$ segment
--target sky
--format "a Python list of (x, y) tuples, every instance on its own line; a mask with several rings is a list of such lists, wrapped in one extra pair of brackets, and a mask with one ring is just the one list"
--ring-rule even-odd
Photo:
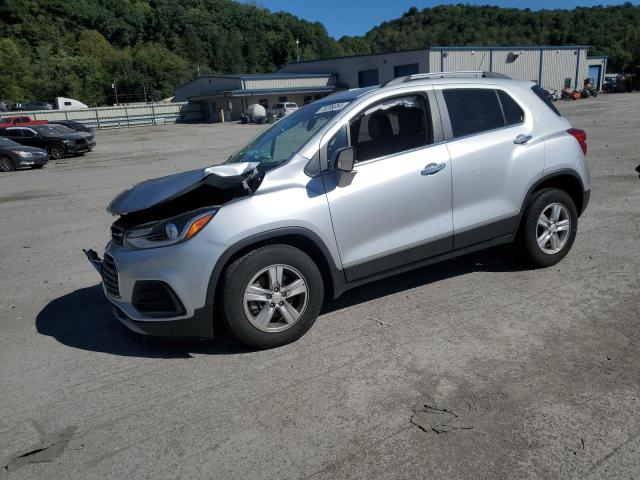
[[(387, 20), (391, 20), (399, 17), (413, 6), (419, 9), (444, 4), (468, 3), (474, 5), (493, 5), (505, 7), (529, 8), (533, 10), (563, 8), (572, 9), (578, 6), (610, 5), (625, 3), (619, 0), (582, 0), (578, 1), (564, 0), (504, 0), (500, 1), (482, 0), (457, 0), (438, 2), (422, 0), (248, 0), (239, 0), (245, 3), (255, 4), (273, 11), (286, 11), (309, 21), (318, 21), (324, 24), (330, 35), (337, 39), (345, 35), (362, 35), (374, 27)], [(630, 2), (637, 5), (640, 0)]]

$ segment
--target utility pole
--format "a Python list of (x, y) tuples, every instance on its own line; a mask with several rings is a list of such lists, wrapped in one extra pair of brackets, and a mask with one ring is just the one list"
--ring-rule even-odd
[(117, 88), (116, 81), (115, 78), (112, 84), (112, 88), (114, 89), (115, 95), (115, 104), (118, 105), (118, 99)]
[(145, 83), (143, 82), (142, 84), (143, 88), (145, 103), (148, 103), (147, 99), (147, 95)]
[(296, 50), (297, 62), (301, 61), (300, 60), (299, 45), (299, 39), (296, 39)]

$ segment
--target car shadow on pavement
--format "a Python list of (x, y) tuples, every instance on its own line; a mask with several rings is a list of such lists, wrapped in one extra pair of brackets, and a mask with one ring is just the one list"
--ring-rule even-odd
[(169, 340), (149, 338), (131, 332), (117, 321), (112, 312), (112, 306), (104, 296), (101, 285), (97, 284), (91, 287), (82, 288), (53, 300), (48, 303), (36, 317), (36, 329), (41, 334), (50, 336), (67, 346), (90, 351), (101, 352), (122, 356), (154, 358), (191, 358), (191, 353), (213, 354), (236, 354), (250, 352), (251, 350), (239, 344), (225, 334), (216, 334), (216, 341), (208, 342), (192, 340)]
[(485, 250), (389, 277), (361, 286), (347, 292), (336, 300), (326, 303), (322, 313), (329, 313), (372, 300), (433, 283), (449, 278), (480, 271), (487, 272), (509, 272), (520, 271), (528, 269), (517, 258), (511, 246), (499, 246)]
[[(214, 341), (191, 341), (176, 339), (155, 339), (142, 336), (131, 332), (113, 317), (111, 305), (105, 298), (101, 286), (97, 285), (79, 289), (49, 302), (36, 317), (36, 329), (41, 334), (51, 336), (66, 346), (91, 351), (108, 353), (113, 355), (152, 358), (191, 358), (193, 354), (228, 355), (248, 353), (255, 351), (236, 342), (218, 324), (214, 328)], [(328, 302), (322, 313), (333, 312), (375, 299), (449, 278), (478, 271), (521, 271), (519, 264), (515, 263), (508, 248), (496, 248), (380, 280), (348, 291), (335, 301)]]

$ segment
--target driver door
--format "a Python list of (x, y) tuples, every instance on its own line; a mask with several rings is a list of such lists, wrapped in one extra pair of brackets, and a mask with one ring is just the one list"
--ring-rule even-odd
[(451, 251), (453, 243), (451, 164), (447, 148), (442, 142), (442, 131), (439, 119), (435, 100), (430, 92), (404, 90), (402, 94), (391, 95), (371, 102), (349, 118), (338, 130), (328, 132), (322, 152), (331, 166), (336, 151), (343, 146), (354, 146), (356, 162), (352, 172), (342, 172), (332, 169), (323, 178), (337, 242), (347, 281), (352, 281), (400, 268)]

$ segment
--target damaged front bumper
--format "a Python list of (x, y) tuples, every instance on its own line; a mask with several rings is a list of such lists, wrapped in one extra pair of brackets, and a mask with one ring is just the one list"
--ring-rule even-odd
[[(209, 282), (215, 263), (219, 257), (215, 252), (223, 253), (224, 247), (201, 239), (194, 238), (189, 243), (166, 248), (146, 250), (129, 250), (109, 242), (103, 259), (93, 250), (84, 250), (86, 257), (99, 274), (105, 296), (113, 306), (114, 316), (129, 329), (140, 334), (165, 337), (205, 338), (209, 339), (213, 337), (213, 296), (208, 296)], [(148, 299), (151, 286), (161, 288), (177, 307), (174, 312), (144, 312), (140, 310), (143, 301)], [(205, 264), (209, 263), (211, 257), (204, 259), (197, 253), (204, 247), (215, 259), (209, 268)]]

